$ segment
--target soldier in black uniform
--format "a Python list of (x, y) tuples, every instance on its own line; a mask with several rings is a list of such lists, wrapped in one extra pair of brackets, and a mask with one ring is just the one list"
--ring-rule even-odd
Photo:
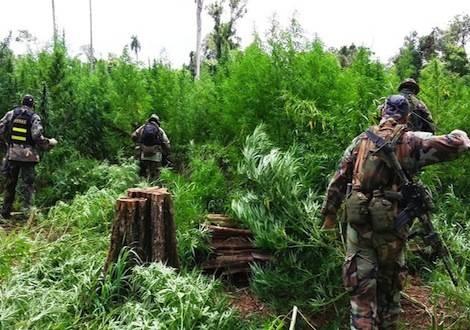
[(57, 140), (43, 137), (43, 129), (40, 116), (34, 112), (35, 103), (34, 98), (30, 95), (24, 95), (21, 105), (6, 113), (4, 117), (0, 120), (0, 139), (6, 144), (7, 149), (2, 170), (5, 177), (5, 188), (3, 206), (1, 212), (1, 218), (6, 219), (10, 218), (18, 179), (21, 175), (22, 183), (23, 211), (28, 212), (33, 202), (35, 173), (35, 165), (40, 161), (39, 150), (48, 150), (52, 148), (57, 144)]

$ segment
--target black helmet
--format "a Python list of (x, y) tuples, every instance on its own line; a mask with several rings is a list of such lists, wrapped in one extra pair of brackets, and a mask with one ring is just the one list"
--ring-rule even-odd
[(22, 105), (30, 107), (30, 108), (34, 107), (34, 97), (28, 94), (24, 96), (22, 100)]
[(398, 88), (398, 90), (399, 92), (403, 90), (403, 89), (407, 89), (411, 90), (416, 96), (420, 91), (420, 88), (416, 81), (415, 80), (411, 78), (408, 78), (403, 81), (400, 84)]
[(391, 117), (397, 120), (404, 118), (408, 115), (409, 111), (409, 104), (407, 100), (404, 96), (400, 95), (392, 95), (387, 98), (383, 111), (382, 116), (388, 118), (386, 117)]
[(159, 126), (161, 122), (159, 116), (156, 114), (152, 114), (148, 120), (150, 123), (151, 121), (156, 122)]

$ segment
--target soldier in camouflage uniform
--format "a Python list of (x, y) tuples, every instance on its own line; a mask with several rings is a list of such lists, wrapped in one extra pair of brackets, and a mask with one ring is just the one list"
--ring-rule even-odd
[(431, 114), (426, 105), (422, 101), (417, 98), (417, 94), (420, 92), (420, 88), (414, 79), (410, 78), (406, 79), (399, 85), (398, 90), (401, 95), (405, 96), (409, 104), (410, 108), (410, 113), (407, 125), (410, 131), (418, 131), (429, 132), (434, 134), (436, 130)]
[(161, 127), (160, 119), (158, 115), (152, 114), (146, 123), (135, 130), (132, 134), (132, 140), (138, 144), (138, 148), (140, 164), (140, 175), (150, 180), (159, 178), (161, 167), (167, 164), (170, 148), (170, 142), (165, 132)]
[[(422, 101), (417, 98), (417, 94), (421, 91), (419, 86), (414, 79), (408, 78), (401, 82), (398, 88), (398, 92), (407, 99), (410, 107), (410, 113), (407, 124), (409, 130), (414, 131), (418, 131), (434, 133), (436, 132), (436, 128), (432, 118), (432, 116), (426, 105)], [(382, 115), (382, 110), (385, 109), (385, 103), (378, 108)]]
[[(343, 279), (346, 289), (351, 293), (351, 329), (397, 329), (397, 323), (400, 311), (400, 293), (406, 273), (404, 252), (409, 229), (408, 224), (398, 232), (393, 227), (397, 215), (405, 206), (405, 201), (385, 196), (399, 195), (400, 181), (393, 168), (389, 167), (379, 154), (374, 152), (376, 145), (363, 133), (354, 139), (341, 160), (337, 171), (329, 184), (322, 209), (325, 220), (322, 228), (331, 229), (335, 227), (337, 211), (344, 199), (348, 224), (347, 231), (347, 249), (346, 258), (343, 268)], [(403, 95), (393, 95), (387, 99), (380, 124), (369, 129), (385, 140), (393, 143), (398, 161), (410, 177), (414, 176), (425, 166), (453, 159), (459, 154), (470, 149), (470, 140), (465, 132), (457, 130), (443, 136), (435, 136), (430, 133), (409, 131), (406, 124), (409, 113), (409, 104)], [(348, 183), (353, 184), (350, 193), (346, 196)]]
[(5, 176), (5, 188), (3, 205), (1, 215), (5, 219), (10, 217), (15, 196), (15, 191), (19, 176), (21, 176), (22, 182), (23, 211), (28, 212), (32, 204), (34, 192), (35, 166), (40, 161), (39, 150), (49, 150), (57, 144), (56, 139), (48, 139), (43, 136), (43, 129), (39, 115), (34, 112), (34, 98), (30, 95), (23, 96), (22, 105), (6, 113), (4, 117), (0, 120), (0, 138), (7, 146), (7, 151), (3, 166), (2, 171)]

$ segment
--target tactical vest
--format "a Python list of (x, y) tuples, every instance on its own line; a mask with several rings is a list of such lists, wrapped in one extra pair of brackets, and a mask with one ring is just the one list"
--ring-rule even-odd
[(9, 143), (12, 144), (26, 145), (30, 146), (34, 145), (31, 132), (33, 112), (20, 107), (20, 108), (15, 109), (11, 121), (9, 133)]
[[(398, 200), (391, 200), (385, 195), (396, 194), (399, 186), (400, 180), (395, 173), (393, 168), (388, 165), (377, 150), (376, 145), (366, 133), (360, 143), (353, 171), (353, 190), (350, 194), (345, 203), (347, 219), (348, 223), (352, 225), (359, 225), (370, 224), (374, 233), (387, 234), (394, 233), (394, 223), (398, 205)], [(401, 125), (397, 124), (392, 126), (385, 125), (372, 127), (370, 131), (391, 144), (393, 150), (396, 150), (395, 146), (400, 140), (403, 134), (406, 130), (406, 125)]]

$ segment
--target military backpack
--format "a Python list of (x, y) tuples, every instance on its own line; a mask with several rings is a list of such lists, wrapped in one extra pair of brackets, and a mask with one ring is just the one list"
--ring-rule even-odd
[(150, 122), (144, 125), (140, 141), (140, 143), (144, 145), (145, 146), (151, 146), (162, 145), (163, 143), (163, 135), (159, 127), (156, 123), (152, 123)]

